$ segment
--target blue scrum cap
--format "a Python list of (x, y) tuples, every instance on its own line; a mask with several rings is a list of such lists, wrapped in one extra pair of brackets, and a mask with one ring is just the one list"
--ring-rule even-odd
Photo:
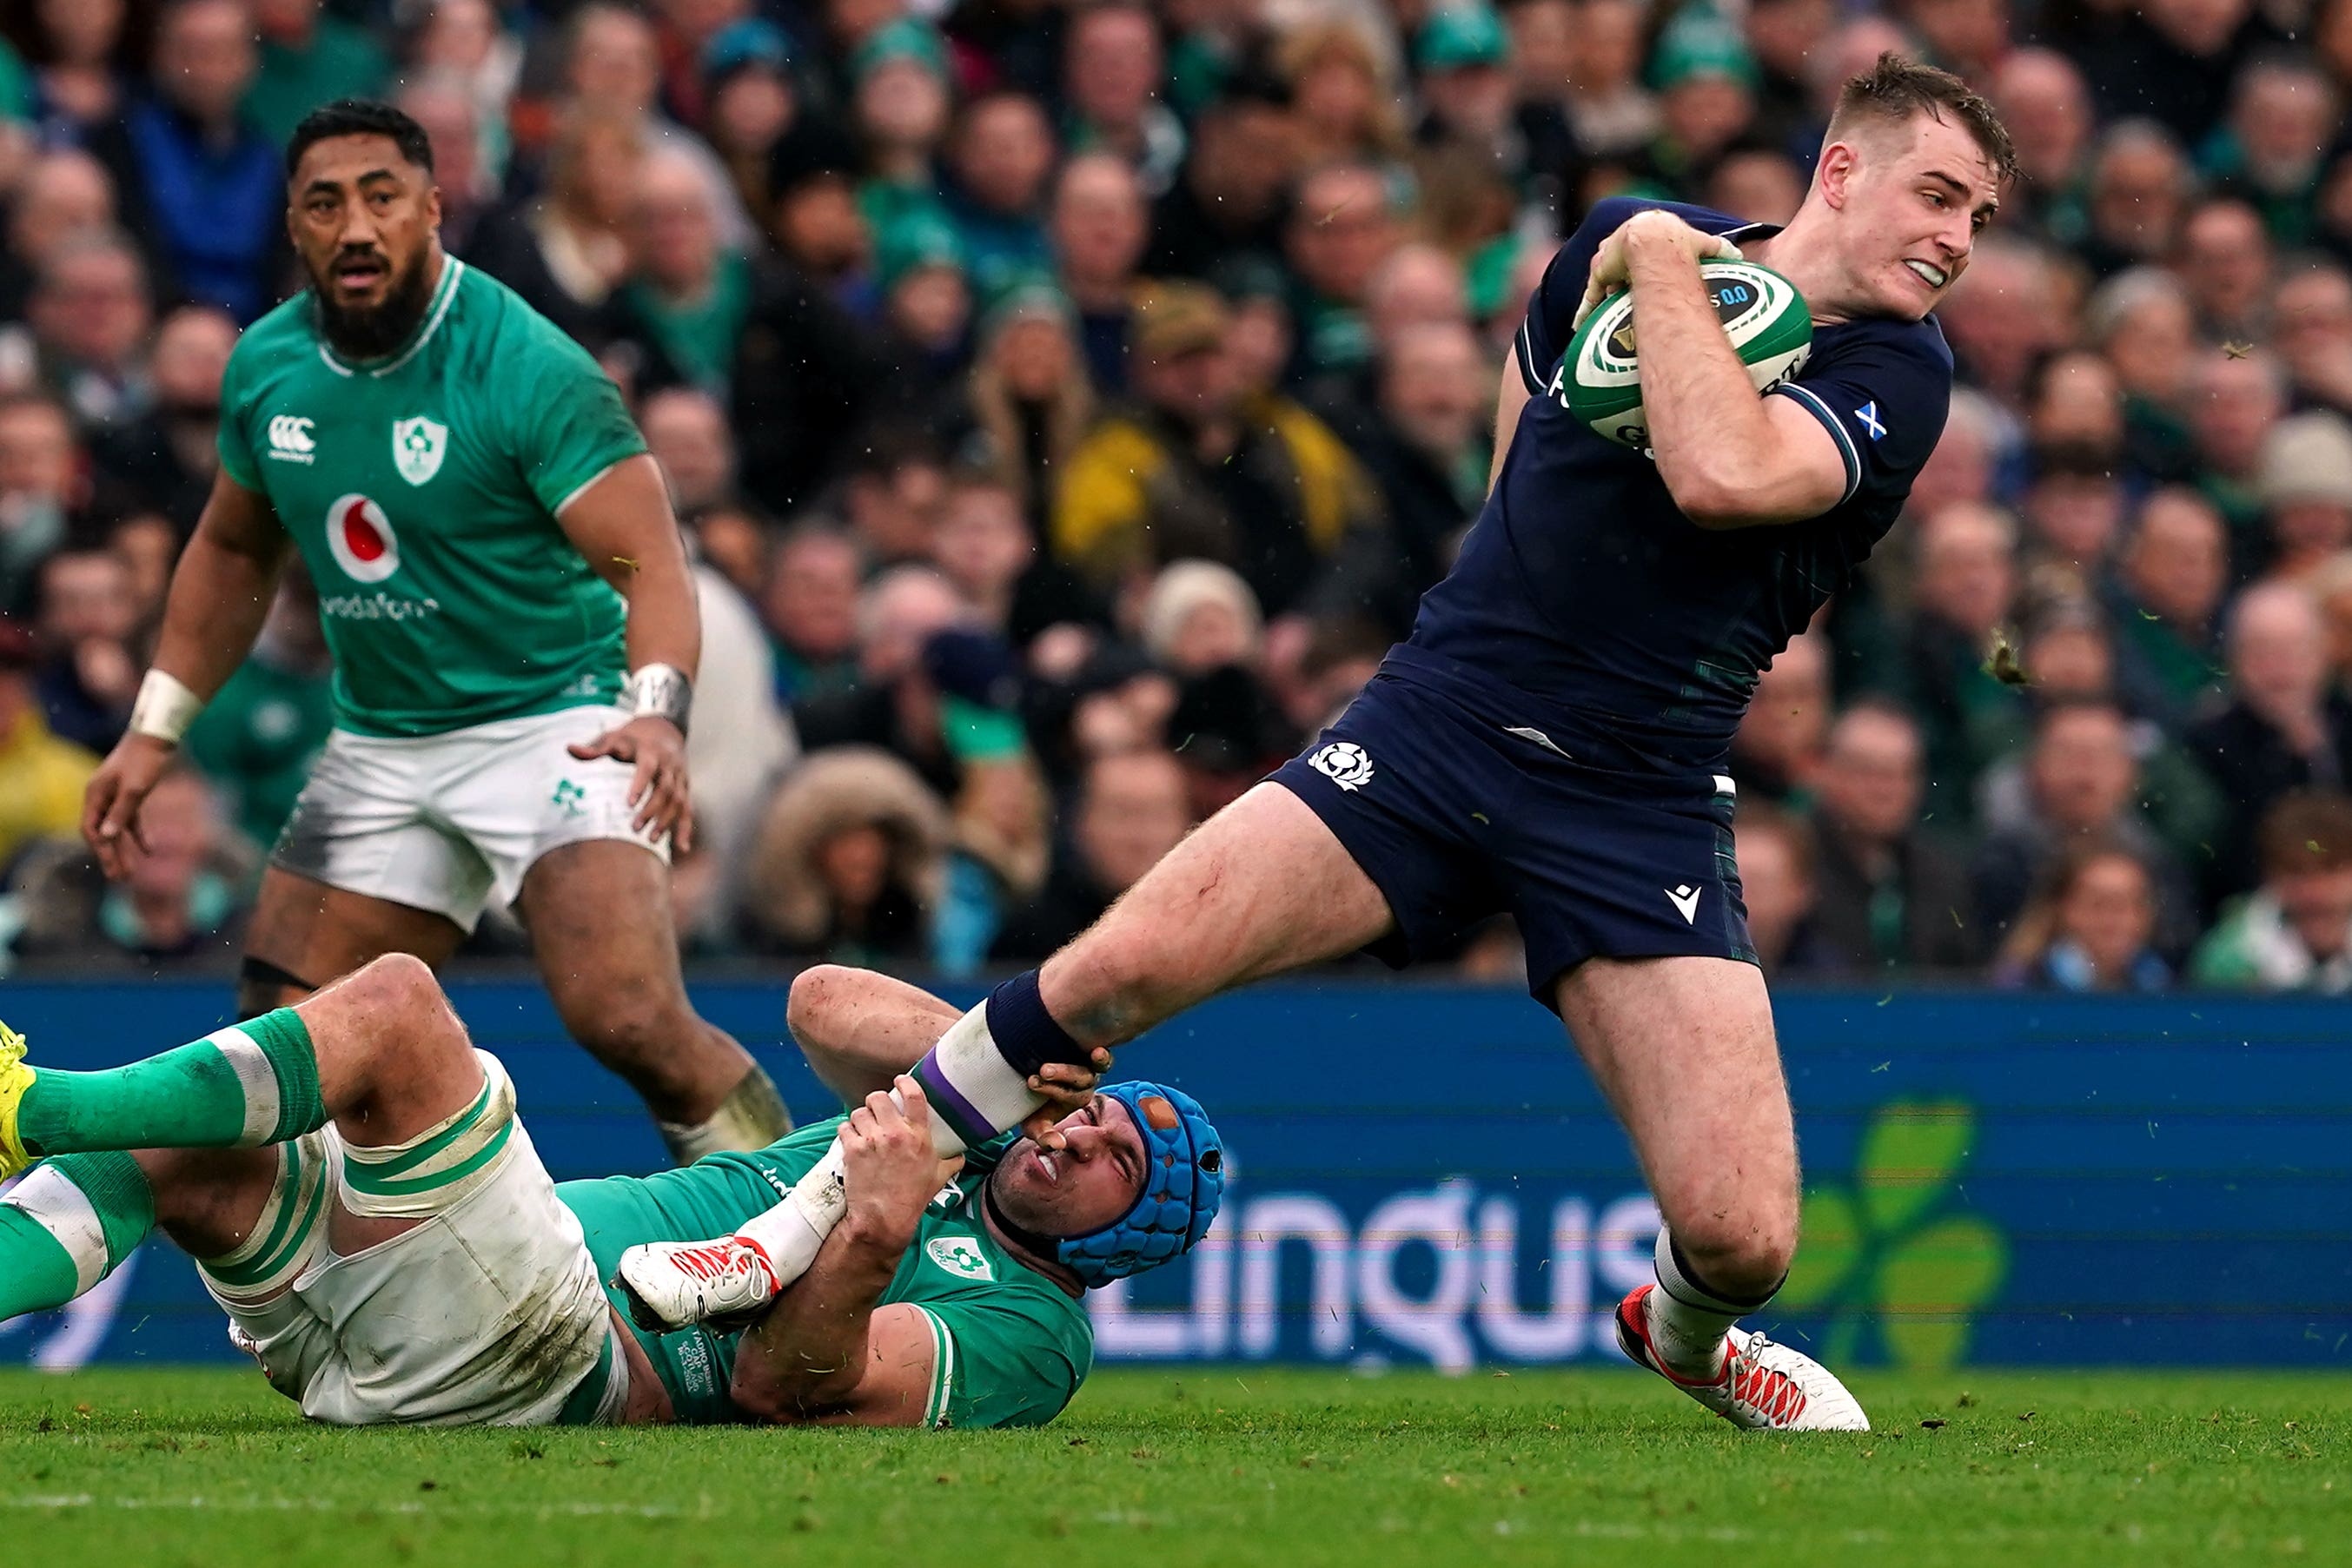
[[(1222, 1139), (1198, 1102), (1181, 1090), (1139, 1080), (1104, 1086), (1097, 1092), (1125, 1104), (1141, 1134), (1146, 1153), (1146, 1181), (1135, 1205), (1118, 1222), (1088, 1235), (1062, 1240), (1057, 1258), (1091, 1289), (1152, 1268), (1181, 1255), (1201, 1240), (1218, 1214), (1225, 1182)], [(1156, 1126), (1142, 1106), (1146, 1099), (1160, 1099), (1176, 1112), (1176, 1126)]]

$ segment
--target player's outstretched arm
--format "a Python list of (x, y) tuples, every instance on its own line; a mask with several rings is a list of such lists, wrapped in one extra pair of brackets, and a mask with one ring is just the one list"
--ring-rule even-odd
[[(870, 1094), (887, 1092), (962, 1014), (958, 1009), (923, 989), (883, 974), (836, 965), (819, 965), (803, 971), (793, 981), (786, 1016), (790, 1030), (817, 1078), (846, 1105), (860, 1104)], [(1031, 1087), (1045, 1096), (1055, 1117), (1082, 1105), (1112, 1060), (1108, 1050), (1097, 1051), (1095, 1073), (1063, 1064), (1048, 1064), (1045, 1073), (1032, 1078)]]
[(937, 1349), (922, 1312), (906, 1303), (881, 1304), (881, 1297), (915, 1238), (925, 1207), (962, 1162), (939, 1160), (929, 1130), (929, 1105), (911, 1076), (897, 1080), (898, 1098), (876, 1092), (844, 1123), (840, 1135), (845, 1167), (846, 1212), (808, 1270), (743, 1337), (737, 1354), (730, 1396), (745, 1412), (776, 1424), (920, 1425), (929, 1406)]
[(154, 659), (141, 689), (129, 730), (86, 786), (81, 833), (110, 878), (124, 874), (124, 840), (136, 841), (138, 809), (166, 767), (184, 730), (248, 654), (264, 624), (292, 543), (265, 496), (236, 482), (225, 469), (217, 475), (197, 527), (173, 571)]
[(556, 520), (583, 557), (627, 601), (626, 656), (636, 717), (589, 744), (568, 748), (579, 759), (607, 756), (635, 768), (629, 800), (638, 811), (633, 826), (657, 838), (668, 833), (681, 853), (692, 848), (692, 822), (684, 738), (688, 694), (698, 664), (700, 636), (698, 603), (679, 531), (658, 466), (650, 455), (641, 455), (618, 462), (563, 504)]
[(1784, 398), (1759, 396), (1727, 339), (1705, 288), (1692, 246), (1682, 237), (1690, 228), (1671, 214), (1653, 210), (1637, 214), (1621, 230), (1640, 326), (1643, 396), (1659, 472), (1681, 511), (1702, 528), (1723, 528), (1780, 524), (1818, 517), (1838, 504), (1847, 491), (1847, 466), (1833, 440), (1813, 417)]

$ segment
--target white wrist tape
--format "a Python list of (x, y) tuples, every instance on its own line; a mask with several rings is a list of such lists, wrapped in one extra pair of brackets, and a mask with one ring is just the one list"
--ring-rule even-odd
[(154, 667), (146, 672), (136, 697), (128, 729), (172, 744), (177, 744), (204, 706), (205, 701), (172, 674)]
[(622, 703), (634, 716), (656, 716), (671, 720), (683, 734), (687, 729), (692, 699), (691, 680), (682, 672), (667, 664), (656, 663), (641, 666), (630, 674), (622, 695)]

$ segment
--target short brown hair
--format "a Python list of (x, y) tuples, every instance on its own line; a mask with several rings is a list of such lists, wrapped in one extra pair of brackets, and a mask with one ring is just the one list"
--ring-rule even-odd
[(1969, 131), (1994, 166), (2000, 182), (2008, 183), (2018, 173), (2014, 146), (1994, 107), (1953, 73), (1909, 60), (1892, 51), (1881, 54), (1872, 70), (1845, 80), (1828, 130), (1832, 140), (1864, 117), (1886, 124), (1899, 124), (1922, 112), (1942, 121), (1948, 110)]
[(2352, 800), (2340, 794), (2320, 790), (2295, 790), (2281, 797), (2263, 818), (2259, 831), (2259, 861), (2266, 881), (2316, 872), (2334, 872), (2352, 865)]

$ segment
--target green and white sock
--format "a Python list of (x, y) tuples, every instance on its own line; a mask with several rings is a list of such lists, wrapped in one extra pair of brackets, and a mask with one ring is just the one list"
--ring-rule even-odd
[(42, 1164), (0, 1199), (0, 1320), (60, 1307), (93, 1288), (135, 1249), (154, 1224), (153, 1197), (145, 1176), (128, 1153), (110, 1152), (63, 1155)]
[(327, 1118), (308, 1027), (291, 1009), (280, 1009), (151, 1058), (117, 1069), (83, 1073), (42, 1068), (25, 1093), (18, 1114), (19, 1132), (29, 1152), (41, 1155), (162, 1147), (259, 1147), (320, 1127)]

